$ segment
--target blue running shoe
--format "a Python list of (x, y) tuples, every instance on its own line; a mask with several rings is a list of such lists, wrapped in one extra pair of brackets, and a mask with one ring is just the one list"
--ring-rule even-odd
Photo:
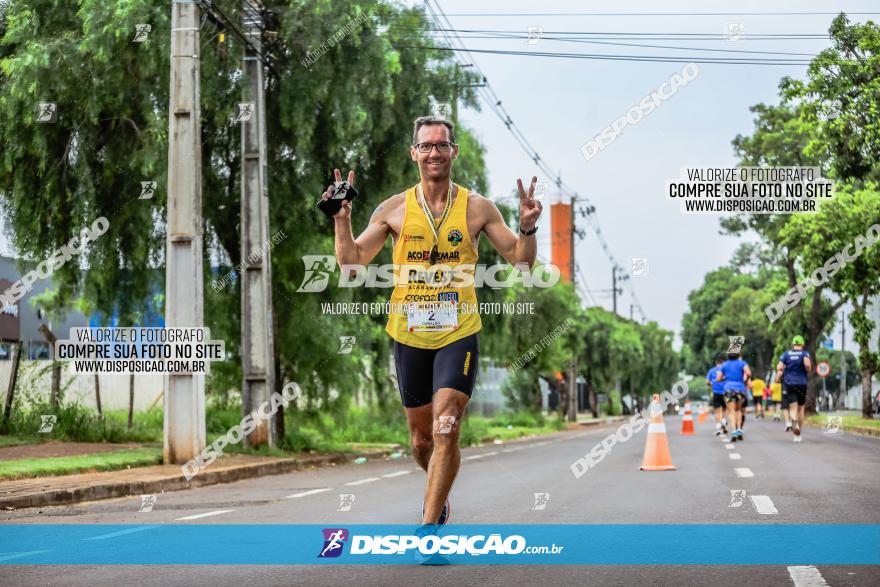
[[(418, 565), (446, 565), (450, 564), (450, 560), (436, 553), (430, 554), (423, 554), (418, 548), (415, 553), (415, 560)], [(437, 536), (438, 525), (434, 524), (424, 524), (415, 531), (415, 535), (421, 538), (428, 536)]]
[[(438, 520), (437, 525), (443, 525), (447, 524), (450, 516), (451, 510), (449, 500), (447, 499), (442, 509)], [(424, 513), (425, 509), (423, 504), (422, 516), (424, 517)]]

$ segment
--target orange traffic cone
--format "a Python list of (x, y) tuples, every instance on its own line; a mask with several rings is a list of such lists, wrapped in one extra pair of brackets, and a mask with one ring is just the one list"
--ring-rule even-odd
[(639, 469), (649, 471), (674, 470), (677, 468), (672, 464), (667, 439), (666, 430), (660, 406), (660, 396), (654, 393), (649, 411), (650, 415), (650, 420), (643, 462)]
[(708, 410), (706, 406), (702, 405), (701, 404), (700, 409), (698, 416), (698, 423), (704, 423), (708, 417)]
[(682, 420), (681, 435), (693, 435), (695, 432), (693, 417), (689, 401), (685, 401), (684, 408), (684, 414)]

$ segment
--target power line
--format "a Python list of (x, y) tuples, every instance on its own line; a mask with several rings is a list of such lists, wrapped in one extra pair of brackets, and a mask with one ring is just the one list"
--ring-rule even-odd
[[(676, 37), (699, 40), (722, 40), (729, 41), (729, 35), (723, 32), (701, 33), (686, 32), (623, 31), (591, 31), (569, 30), (542, 30), (542, 34), (572, 35), (602, 38), (609, 37), (631, 38), (636, 37), (640, 38), (665, 37)], [(807, 38), (823, 39), (828, 38), (828, 32), (811, 33), (802, 32), (796, 33), (760, 33), (742, 34), (740, 39), (749, 40), (792, 39), (796, 40)], [(471, 34), (523, 34), (522, 29), (492, 29), (450, 28), (435, 27), (431, 30), (438, 32), (466, 33)], [(401, 25), (397, 28), (405, 30), (421, 30), (418, 26), (411, 26)]]
[(739, 12), (648, 12), (643, 13), (631, 12), (579, 12), (557, 13), (450, 13), (445, 16), (476, 17), (521, 17), (526, 16), (533, 17), (537, 16), (558, 17), (583, 16), (610, 17), (633, 16), (836, 16), (842, 12), (848, 15), (875, 15), (880, 13), (876, 12), (850, 12), (842, 10), (835, 12)]
[[(561, 180), (558, 174), (554, 174), (515, 124), (510, 116), (504, 108), (501, 100), (488, 80), (484, 73), (468, 54), (467, 48), (459, 41), (462, 53), (454, 55), (471, 60), (469, 64), (478, 72), (484, 81), (484, 85), (477, 89), (491, 109), (502, 121), (526, 153), (531, 156), (536, 165), (540, 169), (549, 177), (556, 177), (556, 187), (574, 195), (575, 201), (587, 202), (589, 212), (581, 214), (587, 218), (587, 223), (593, 230), (602, 248), (614, 268), (619, 266), (604, 238), (596, 216), (595, 208), (587, 196), (582, 197)], [(439, 17), (431, 7), (429, 0), (424, 1), (435, 20), (443, 19), (451, 30), (455, 30), (438, 3), (437, 8), (440, 14)], [(456, 40), (454, 36), (446, 34), (450, 44), (454, 44)], [(639, 304), (639, 311), (644, 317), (644, 312)], [(573, 206), (572, 215), (578, 213)]]
[[(461, 49), (450, 47), (413, 45), (394, 45), (395, 49), (416, 49), (489, 54), (516, 56), (594, 60), (645, 62), (670, 63), (697, 63), (723, 65), (754, 65), (777, 66), (810, 65), (810, 60), (776, 58), (772, 59), (754, 58), (720, 58), (693, 56), (684, 56), (678, 57), (670, 56), (631, 55), (567, 53), (479, 49), (465, 48)], [(841, 64), (847, 62), (841, 60)]]
[[(726, 53), (781, 55), (815, 57), (815, 53), (803, 53), (775, 51), (720, 49), (697, 47), (686, 47), (670, 45), (660, 45), (637, 43), (625, 43), (566, 37), (552, 37), (545, 34), (540, 37), (540, 41), (553, 41), (614, 46), (618, 46), (675, 50), (685, 50)], [(515, 39), (520, 40), (525, 36), (521, 33), (491, 33), (484, 35), (459, 35), (459, 38), (499, 40)]]

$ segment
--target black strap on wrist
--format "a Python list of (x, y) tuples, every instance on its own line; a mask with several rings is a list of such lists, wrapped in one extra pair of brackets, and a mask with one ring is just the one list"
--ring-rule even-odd
[(538, 229), (537, 224), (534, 228), (528, 231), (523, 230), (521, 226), (520, 227), (520, 233), (526, 236), (528, 236), (532, 235), (536, 233)]

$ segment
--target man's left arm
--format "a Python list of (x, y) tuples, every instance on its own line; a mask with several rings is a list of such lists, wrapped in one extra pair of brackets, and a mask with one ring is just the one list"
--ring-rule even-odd
[(524, 189), (521, 179), (516, 180), (520, 197), (520, 217), (519, 224), (520, 234), (514, 234), (507, 225), (494, 202), (486, 200), (487, 208), (487, 219), (484, 225), (483, 230), (494, 247), (511, 265), (525, 264), (531, 269), (535, 262), (537, 251), (536, 236), (534, 232), (528, 235), (522, 233), (533, 231), (542, 210), (542, 204), (533, 197), (538, 177), (533, 177), (528, 192)]

